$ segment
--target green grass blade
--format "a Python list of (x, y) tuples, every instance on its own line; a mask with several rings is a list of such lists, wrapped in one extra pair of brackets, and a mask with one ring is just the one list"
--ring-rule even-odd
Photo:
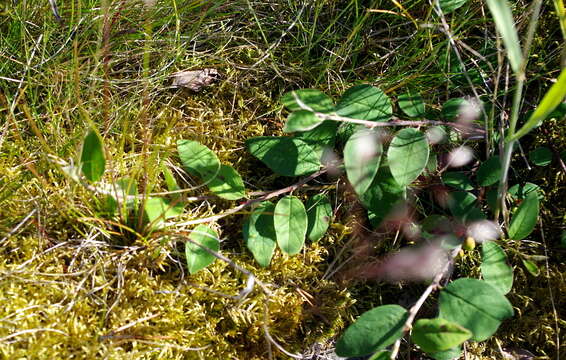
[(561, 73), (556, 82), (552, 85), (526, 123), (517, 132), (506, 139), (507, 142), (516, 141), (525, 135), (536, 126), (539, 122), (544, 120), (564, 99), (566, 96), (566, 68), (561, 71)]
[(486, 0), (489, 9), (493, 16), (497, 28), (501, 35), (507, 51), (507, 56), (511, 66), (516, 76), (522, 72), (521, 67), (523, 63), (522, 51), (517, 32), (514, 22), (511, 10), (506, 0)]

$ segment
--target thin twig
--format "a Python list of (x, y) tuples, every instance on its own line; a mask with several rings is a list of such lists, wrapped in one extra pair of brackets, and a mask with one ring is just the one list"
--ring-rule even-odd
[[(441, 271), (439, 271), (433, 279), (432, 283), (428, 286), (420, 297), (417, 301), (411, 308), (408, 313), (408, 317), (404, 325), (404, 331), (408, 331), (412, 328), (412, 324), (418, 312), (424, 303), (431, 293), (439, 287), (440, 283), (444, 276), (449, 270), (453, 260), (456, 255), (458, 254), (460, 247), (459, 247), (453, 251), (450, 258), (443, 267)], [(391, 354), (390, 359), (393, 360), (397, 357), (399, 350), (402, 338), (399, 338), (394, 344)]]
[(213, 222), (230, 215), (235, 214), (252, 205), (258, 202), (264, 201), (272, 198), (277, 197), (283, 194), (291, 192), (312, 180), (327, 172), (327, 168), (325, 168), (318, 171), (303, 179), (295, 184), (269, 193), (262, 196), (258, 198), (249, 200), (242, 204), (219, 214), (204, 218), (201, 218), (184, 222), (172, 224), (176, 227), (183, 227), (189, 225), (193, 225), (197, 224)]

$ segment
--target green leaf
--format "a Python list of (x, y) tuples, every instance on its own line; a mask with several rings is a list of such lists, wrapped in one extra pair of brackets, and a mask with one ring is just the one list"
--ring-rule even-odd
[(375, 87), (368, 85), (358, 85), (348, 89), (342, 96), (336, 107), (337, 114), (341, 116), (356, 119), (375, 121), (388, 121), (392, 115), (392, 108), (391, 101), (384, 92)]
[(508, 231), (510, 239), (517, 240), (521, 240), (527, 237), (533, 230), (537, 222), (539, 210), (539, 200), (536, 192), (531, 192), (522, 202), (518, 209), (513, 214), (511, 222)]
[(429, 146), (426, 138), (424, 134), (413, 128), (406, 128), (399, 131), (391, 142), (387, 154), (388, 161), (391, 173), (400, 186), (407, 186), (421, 174), (428, 162), (429, 150)]
[(536, 277), (540, 275), (540, 270), (536, 264), (532, 261), (526, 259), (522, 259), (522, 262), (524, 266), (530, 274)]
[(431, 353), (427, 354), (434, 359), (437, 360), (453, 360), (460, 359), (460, 356), (462, 351), (460, 346), (444, 351)]
[(369, 187), (367, 191), (359, 196), (360, 200), (366, 209), (368, 209), (368, 214), (371, 224), (376, 227), (386, 218), (396, 205), (397, 205), (403, 200), (405, 193), (405, 187), (401, 186), (396, 182), (387, 166), (381, 166), (371, 185)]
[(446, 172), (442, 174), (442, 180), (445, 185), (461, 190), (466, 191), (473, 190), (474, 186), (470, 179), (462, 172)]
[[(215, 261), (216, 257), (197, 245), (190, 242), (185, 243), (185, 250), (188, 270), (190, 274), (193, 274), (209, 265)], [(219, 252), (219, 240), (216, 231), (204, 225), (198, 225), (190, 234), (189, 239), (190, 239), (199, 244), (206, 247), (215, 252)]]
[(465, 222), (468, 222), (481, 219), (480, 213), (477, 212), (481, 210), (476, 207), (476, 202), (477, 198), (472, 194), (468, 192), (462, 191), (457, 191), (450, 193), (448, 203), (449, 208), (452, 214), (457, 218)]
[(276, 245), (276, 234), (274, 224), (274, 217), (275, 205), (270, 202), (266, 201), (259, 204), (257, 208), (252, 213), (250, 217), (244, 226), (243, 234), (245, 243), (248, 249), (249, 249), (260, 266), (267, 267), (271, 261)]
[(279, 200), (275, 208), (274, 219), (274, 223), (278, 246), (285, 254), (292, 255), (299, 253), (304, 243), (308, 225), (307, 214), (304, 206), (298, 198), (293, 196), (286, 196)]
[(221, 167), (220, 161), (219, 160), (215, 153), (205, 146), (196, 141), (188, 140), (179, 140), (177, 143), (177, 147), (180, 159), (184, 169), (190, 174), (194, 176), (200, 177), (203, 182), (207, 183), (215, 178)]
[(359, 130), (350, 137), (344, 148), (344, 163), (348, 180), (358, 195), (365, 193), (372, 182), (377, 172), (381, 160), (382, 146), (378, 140), (375, 132), (368, 130)]
[(391, 356), (391, 352), (386, 350), (381, 350), (383, 351), (379, 351), (373, 354), (368, 360), (389, 360)]
[(105, 158), (102, 140), (96, 131), (91, 129), (87, 134), (84, 141), (81, 153), (81, 170), (88, 181), (95, 182), (101, 179), (105, 169)]
[(321, 122), (323, 123), (311, 130), (294, 134), (294, 138), (303, 141), (313, 149), (317, 155), (319, 160), (321, 160), (323, 153), (326, 149), (333, 149), (335, 145), (335, 141), (339, 122), (328, 120)]
[(482, 243), (482, 257), (481, 272), (484, 280), (495, 288), (504, 295), (508, 293), (511, 289), (513, 284), (513, 270), (507, 263), (507, 257), (503, 249), (493, 241), (486, 241)]
[(430, 152), (429, 157), (426, 167), (425, 166), (425, 171), (428, 175), (432, 175), (436, 173), (438, 167), (437, 154), (435, 153), (431, 153)]
[(306, 110), (311, 110), (317, 112), (326, 113), (334, 111), (334, 104), (331, 98), (319, 90), (313, 89), (302, 89), (285, 93), (281, 98), (281, 103), (291, 111)]
[(400, 108), (407, 116), (412, 117), (421, 117), (425, 115), (425, 105), (423, 100), (420, 94), (408, 92), (399, 96), (398, 103)]
[(549, 148), (545, 147), (539, 147), (529, 152), (528, 156), (530, 161), (534, 164), (538, 166), (546, 166), (550, 165), (552, 161), (553, 155), (552, 151)]
[(332, 208), (329, 198), (324, 194), (317, 194), (307, 200), (306, 207), (307, 215), (308, 219), (307, 236), (312, 242), (316, 242), (320, 240), (326, 232), (330, 224), (332, 216)]
[(526, 184), (515, 184), (509, 188), (508, 193), (512, 200), (522, 200), (526, 198), (532, 192), (536, 193), (539, 200), (543, 200), (544, 196), (542, 194), (539, 186), (529, 182), (524, 183)]
[(510, 64), (516, 76), (520, 73), (523, 60), (521, 47), (511, 10), (507, 1), (505, 0), (486, 0), (489, 9), (494, 19), (496, 27), (501, 36), (506, 49), (506, 53)]
[(283, 129), (284, 132), (302, 132), (314, 129), (322, 123), (324, 120), (316, 116), (313, 112), (305, 110), (299, 110), (291, 113), (288, 117), (288, 119)]
[(308, 145), (303, 141), (295, 138), (283, 137), (256, 137), (247, 140), (246, 144), (249, 152), (261, 161), (277, 174), (285, 176), (299, 176), (313, 173), (320, 169), (320, 159), (316, 152)]
[(180, 190), (180, 188), (173, 174), (170, 169), (166, 166), (164, 165), (162, 168), (162, 172), (165, 179), (166, 185), (169, 191), (175, 191)]
[(412, 340), (425, 352), (430, 353), (445, 351), (455, 347), (461, 344), (470, 338), (472, 334), (470, 331), (457, 324), (441, 318), (437, 318), (435, 319), (420, 319), (414, 324), (411, 336)]
[(216, 177), (209, 181), (207, 185), (211, 192), (224, 199), (231, 200), (236, 200), (245, 197), (245, 189), (243, 181), (238, 172), (232, 167), (228, 165), (221, 165), (220, 169), (217, 174)]
[(498, 182), (501, 176), (501, 164), (499, 156), (492, 156), (484, 162), (480, 166), (477, 173), (477, 181), (480, 186), (487, 186), (492, 185)]
[(375, 308), (364, 313), (351, 325), (347, 329), (336, 344), (336, 355), (343, 357), (357, 357), (364, 356), (385, 348), (393, 343), (398, 339), (402, 337), (404, 330), (404, 325), (407, 319), (408, 315), (407, 311), (399, 305), (383, 305)]
[(464, 5), (467, 1), (468, 0), (439, 0), (439, 4), (441, 9), (444, 14), (447, 14), (459, 8)]
[(501, 322), (505, 319), (513, 316), (513, 308), (507, 299), (493, 287), (484, 281), (468, 278), (462, 278), (452, 282), (441, 291), (439, 298), (439, 317), (456, 323), (471, 331), (473, 335), (472, 339), (476, 341), (481, 341), (485, 340), (495, 333)]
[(453, 120), (457, 120), (461, 113), (462, 109), (471, 104), (468, 100), (464, 98), (453, 98), (444, 103), (442, 110), (442, 115), (445, 119), (450, 121)]
[(171, 218), (176, 217), (182, 214), (184, 205), (180, 202), (176, 201), (171, 202), (163, 198), (157, 197), (149, 197), (145, 202), (144, 206), (144, 210), (149, 223), (152, 224), (152, 229), (157, 229), (162, 227), (164, 220)]

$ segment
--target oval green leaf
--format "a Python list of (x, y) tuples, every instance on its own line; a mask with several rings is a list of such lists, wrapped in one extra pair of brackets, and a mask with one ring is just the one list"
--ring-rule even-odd
[(281, 103), (291, 111), (306, 110), (325, 113), (334, 111), (334, 104), (332, 99), (321, 91), (314, 89), (302, 89), (285, 93), (281, 98)]
[(403, 94), (398, 97), (398, 103), (400, 108), (407, 116), (412, 117), (421, 117), (425, 115), (425, 105), (423, 100), (420, 94), (408, 92), (408, 93)]
[(305, 110), (300, 110), (293, 112), (289, 115), (286, 123), (283, 129), (284, 132), (302, 132), (314, 129), (322, 123), (324, 120), (316, 116), (313, 112)]
[[(193, 274), (209, 265), (215, 261), (216, 257), (205, 250), (202, 247), (188, 241), (185, 245), (185, 251), (188, 269), (190, 274)], [(206, 247), (215, 252), (219, 252), (219, 240), (216, 231), (204, 225), (198, 225), (190, 234), (189, 239), (190, 239), (199, 244)]]
[(91, 129), (85, 137), (81, 153), (81, 169), (86, 179), (92, 182), (95, 182), (101, 179), (105, 169), (105, 158), (103, 144), (101, 138), (95, 130)]
[(369, 187), (367, 191), (359, 196), (360, 200), (366, 209), (368, 209), (368, 216), (373, 227), (376, 227), (386, 218), (396, 205), (398, 205), (403, 199), (405, 195), (405, 187), (401, 186), (396, 182), (387, 166), (381, 166), (371, 185)]
[(343, 357), (355, 357), (364, 356), (385, 348), (390, 345), (403, 336), (404, 328), (408, 315), (407, 311), (399, 305), (383, 305), (375, 308), (364, 313), (351, 325), (347, 329), (336, 344), (336, 355)]
[(219, 160), (215, 153), (205, 146), (196, 141), (190, 140), (179, 140), (177, 143), (177, 148), (180, 159), (184, 169), (190, 174), (202, 178), (200, 179), (206, 183), (215, 178), (221, 167), (220, 161)]
[(524, 266), (531, 275), (537, 277), (539, 274), (540, 276), (540, 270), (536, 264), (532, 261), (526, 259), (522, 259), (522, 262)]
[(244, 226), (243, 233), (245, 243), (248, 249), (250, 250), (258, 264), (263, 267), (267, 267), (270, 263), (276, 246), (276, 234), (274, 224), (274, 217), (275, 205), (270, 202), (266, 201), (259, 204), (257, 208), (252, 213), (250, 217)]
[(509, 238), (515, 240), (521, 240), (527, 237), (533, 230), (537, 222), (539, 211), (539, 201), (537, 192), (530, 192), (513, 214), (508, 233), (509, 233)]
[(243, 181), (239, 174), (232, 166), (226, 165), (221, 165), (216, 177), (209, 181), (207, 185), (210, 191), (221, 198), (229, 200), (236, 200), (245, 197), (245, 189)]
[(312, 242), (317, 242), (323, 237), (329, 227), (332, 216), (332, 207), (327, 195), (323, 194), (317, 194), (307, 200), (306, 207), (307, 215), (308, 219), (307, 236)]
[(456, 323), (471, 331), (473, 340), (477, 341), (481, 341), (485, 340), (495, 333), (501, 322), (505, 319), (513, 316), (513, 308), (507, 299), (496, 289), (484, 281), (468, 278), (462, 278), (452, 282), (441, 291), (439, 298), (439, 317)]
[(484, 162), (480, 166), (477, 173), (477, 181), (480, 186), (487, 186), (492, 185), (498, 182), (501, 176), (501, 164), (499, 156), (492, 156)]
[(249, 152), (261, 161), (277, 174), (285, 176), (299, 176), (313, 173), (320, 169), (320, 159), (316, 152), (307, 144), (303, 141), (295, 138), (283, 137), (256, 137), (247, 140), (246, 144)]
[(539, 147), (529, 152), (528, 156), (530, 161), (537, 166), (541, 166), (541, 167), (550, 165), (552, 162), (553, 154), (551, 150), (549, 148), (545, 147)]
[(428, 353), (432, 353), (449, 350), (461, 344), (470, 338), (472, 334), (470, 331), (457, 324), (441, 318), (436, 318), (434, 319), (420, 319), (414, 324), (411, 336), (412, 340), (424, 351)]
[(507, 263), (507, 257), (503, 249), (493, 241), (486, 241), (482, 243), (482, 255), (481, 272), (484, 280), (498, 290), (504, 295), (508, 293), (511, 289), (513, 284), (513, 270)]
[(274, 224), (276, 233), (277, 243), (282, 252), (289, 255), (293, 255), (299, 253), (302, 248), (304, 243), (308, 225), (307, 214), (304, 205), (297, 197), (291, 196), (286, 196), (279, 200), (275, 208), (274, 217)]
[(444, 172), (441, 177), (444, 184), (451, 187), (459, 190), (468, 191), (473, 190), (474, 186), (470, 179), (462, 172)]
[(392, 107), (391, 102), (385, 93), (378, 88), (368, 85), (358, 85), (348, 89), (342, 96), (336, 107), (336, 111), (338, 115), (355, 119), (375, 121), (388, 121), (392, 115)]
[(372, 182), (377, 172), (381, 160), (382, 146), (378, 140), (375, 132), (370, 130), (359, 130), (349, 138), (344, 148), (344, 163), (348, 180), (358, 195), (364, 194)]
[(387, 158), (391, 173), (400, 186), (407, 186), (419, 176), (427, 165), (429, 153), (429, 146), (425, 135), (414, 128), (405, 128), (398, 132), (390, 144), (387, 154)]

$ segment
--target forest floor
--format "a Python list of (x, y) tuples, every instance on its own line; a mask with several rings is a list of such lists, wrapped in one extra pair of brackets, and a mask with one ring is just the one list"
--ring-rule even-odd
[[(278, 358), (331, 359), (336, 339), (360, 314), (378, 305), (397, 304), (409, 309), (427, 286), (414, 282), (389, 283), (362, 270), (416, 241), (397, 229), (374, 229), (344, 175), (324, 175), (293, 192), (303, 198), (318, 192), (329, 195), (334, 212), (328, 232), (316, 243), (307, 242), (299, 255), (287, 256), (277, 250), (268, 268), (259, 266), (244, 244), (242, 227), (251, 211), (248, 207), (210, 223), (221, 236), (220, 252), (228, 261), (219, 260), (195, 274), (188, 274), (183, 241), (177, 239), (194, 229), (194, 222), (236, 208), (241, 202), (217, 198), (182, 169), (176, 147), (179, 139), (195, 140), (213, 150), (223, 164), (229, 164), (241, 174), (250, 197), (291, 187), (301, 179), (278, 176), (247, 152), (245, 141), (256, 136), (281, 136), (287, 113), (279, 99), (288, 91), (311, 88), (321, 90), (335, 99), (354, 84), (372, 84), (394, 100), (406, 92), (420, 93), (431, 116), (442, 113), (443, 104), (454, 98), (482, 99), (490, 116), (476, 121), (491, 136), (466, 142), (478, 159), (463, 170), (474, 175), (480, 162), (499, 152), (497, 139), (508, 118), (515, 84), (487, 8), (479, 1), (454, 1), (464, 5), (440, 17), (428, 1), (358, 0), (267, 1), (173, 0), (93, 0), (59, 1), (57, 20), (47, 0), (4, 2), (0, 11), (0, 359), (257, 359)], [(535, 183), (542, 197), (538, 224), (526, 240), (500, 240), (514, 271), (514, 285), (508, 297), (515, 311), (492, 338), (480, 343), (465, 343), (465, 359), (557, 359), (566, 356), (566, 201), (566, 127), (563, 108), (522, 140), (512, 160), (510, 183)], [(157, 232), (144, 217), (115, 209), (107, 194), (73, 174), (73, 164), (79, 164), (85, 135), (91, 129), (101, 136), (107, 168), (101, 181), (107, 184), (136, 184), (134, 194), (171, 196), (179, 183), (185, 211)], [(552, 3), (544, 1), (531, 47), (521, 114), (531, 112), (558, 75), (565, 58), (563, 35)], [(429, 198), (442, 180), (441, 166), (435, 163), (428, 176), (412, 185), (418, 198), (415, 223), (433, 213)], [(481, 277), (479, 249), (468, 251), (458, 258), (451, 276)], [(517, 1), (513, 12), (521, 39), (527, 36), (533, 8), (528, 1)], [(200, 80), (182, 88), (174, 75), (183, 70), (202, 71)], [(427, 359), (408, 339), (401, 344), (400, 359)], [(422, 315), (435, 315), (435, 293), (423, 306)], [(269, 293), (248, 286), (249, 274), (269, 288)], [(551, 152), (549, 163), (540, 163), (535, 156), (541, 147)], [(485, 189), (475, 188), (478, 199), (485, 201)], [(401, 119), (407, 117), (396, 105), (392, 112)], [(491, 215), (486, 202), (480, 207)], [(453, 145), (467, 140), (452, 139)]]

